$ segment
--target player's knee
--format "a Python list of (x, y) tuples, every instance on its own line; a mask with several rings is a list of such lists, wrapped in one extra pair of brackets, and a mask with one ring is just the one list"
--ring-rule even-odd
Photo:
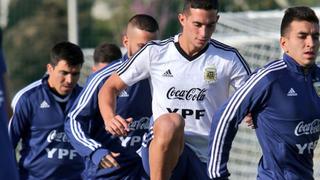
[(168, 141), (168, 142), (173, 141), (181, 141), (182, 138), (183, 140), (184, 132), (184, 127), (185, 123), (183, 117), (176, 113), (167, 113), (169, 114), (165, 114), (159, 117), (155, 122), (153, 132), (154, 130), (154, 137), (165, 142)]
[(168, 113), (163, 115), (162, 115), (155, 121), (154, 130), (157, 130), (162, 132), (171, 133), (169, 134), (182, 131), (183, 133), (185, 123), (183, 117), (180, 115), (176, 113)]

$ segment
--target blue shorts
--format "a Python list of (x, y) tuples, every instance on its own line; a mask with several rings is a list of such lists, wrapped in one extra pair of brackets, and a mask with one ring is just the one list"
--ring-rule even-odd
[(145, 172), (142, 165), (141, 159), (134, 159), (130, 160), (126, 159), (124, 162), (118, 161), (120, 165), (120, 167), (108, 168), (103, 169), (94, 164), (89, 158), (86, 158), (85, 163), (85, 169), (82, 174), (82, 178), (88, 180), (148, 180), (150, 179), (148, 175)]
[[(200, 160), (194, 152), (186, 145), (185, 145), (182, 153), (179, 158), (178, 162), (175, 168), (172, 173), (171, 180), (199, 180), (197, 179), (206, 180), (210, 180), (210, 179), (207, 173), (207, 164), (201, 161)], [(144, 138), (144, 141), (140, 150), (140, 154), (142, 158), (143, 167), (146, 173), (150, 176), (149, 159), (149, 147), (150, 143), (153, 138), (153, 128), (151, 127), (149, 131)]]

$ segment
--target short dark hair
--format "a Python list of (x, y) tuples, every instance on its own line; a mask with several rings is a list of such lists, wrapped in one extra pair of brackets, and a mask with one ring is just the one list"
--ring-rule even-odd
[(314, 11), (310, 8), (305, 6), (298, 6), (296, 7), (291, 7), (289, 8), (285, 11), (283, 19), (282, 19), (280, 31), (281, 31), (281, 36), (284, 36), (292, 21), (306, 21), (314, 23), (319, 24), (319, 20), (317, 16)]
[(219, 9), (219, 5), (218, 0), (185, 0), (184, 3), (183, 11), (185, 12), (190, 10), (190, 8), (198, 9), (211, 10), (217, 10)]
[(73, 66), (82, 65), (84, 62), (84, 56), (81, 48), (77, 45), (70, 42), (64, 41), (56, 44), (55, 44), (51, 50), (51, 58), (50, 63), (52, 66), (56, 66), (57, 65), (59, 61), (64, 60), (66, 61), (68, 65)]
[(137, 14), (130, 18), (128, 24), (130, 24), (135, 27), (136, 27), (141, 30), (147, 31), (153, 33), (158, 31), (159, 30), (159, 26), (157, 21), (151, 16), (146, 14)]
[(110, 63), (115, 60), (119, 59), (123, 56), (122, 55), (120, 48), (117, 45), (105, 42), (103, 42), (96, 47), (94, 51), (94, 62), (95, 64), (102, 63)]

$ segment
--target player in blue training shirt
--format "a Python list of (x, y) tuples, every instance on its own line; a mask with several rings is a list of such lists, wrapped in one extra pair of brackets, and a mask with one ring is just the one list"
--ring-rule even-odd
[(92, 72), (95, 72), (103, 68), (115, 60), (118, 60), (122, 58), (122, 54), (121, 50), (117, 45), (105, 42), (103, 42), (100, 44), (95, 48), (93, 56), (94, 64), (92, 67)]
[[(127, 54), (120, 60), (114, 61), (109, 64), (105, 67), (90, 76), (84, 88), (69, 113), (65, 126), (65, 130), (72, 144), (75, 148), (86, 160), (86, 168), (83, 174), (83, 179), (138, 179), (148, 179), (143, 169), (141, 159), (136, 150), (140, 148), (143, 134), (148, 130), (149, 118), (151, 115), (151, 96), (148, 81), (141, 81), (133, 86), (126, 88), (117, 98), (117, 113), (125, 117), (133, 117), (133, 120), (129, 120), (131, 123), (130, 127), (131, 131), (125, 136), (113, 136), (112, 128), (115, 124), (105, 127), (104, 122), (100, 114), (98, 103), (98, 95), (100, 88), (108, 78), (119, 66), (123, 62), (129, 58), (150, 40), (156, 39), (158, 29), (158, 25), (155, 19), (148, 15), (140, 14), (134, 16), (130, 19), (126, 29), (126, 33), (123, 37), (123, 43), (127, 50)], [(95, 56), (93, 58), (100, 58)]]
[(0, 153), (0, 158), (2, 162), (0, 166), (0, 179), (4, 179), (17, 180), (18, 178), (18, 173), (14, 156), (14, 152), (10, 141), (9, 141), (7, 125), (8, 121), (8, 105), (6, 87), (5, 78), (6, 70), (6, 66), (2, 49), (2, 31), (0, 28), (0, 146), (1, 144)]
[(299, 180), (303, 179), (310, 180), (314, 179), (313, 174), (313, 154), (318, 142), (320, 131), (320, 68), (316, 66), (315, 61), (319, 47), (319, 21), (313, 10), (307, 7), (294, 7), (286, 9), (281, 25), (281, 33), (280, 44), (284, 52), (283, 59), (271, 62), (262, 68), (257, 70), (251, 77), (230, 99), (213, 117), (213, 122), (211, 126), (208, 171), (210, 177), (214, 179), (227, 178), (229, 175), (227, 164), (232, 143), (236, 133), (238, 125), (246, 113), (251, 112), (253, 117), (257, 135), (263, 154), (259, 162), (257, 179), (266, 180)]
[(20, 153), (21, 157), (19, 161), (19, 171), (21, 179), (32, 179), (36, 180), (43, 179), (56, 179), (77, 180), (81, 178), (81, 173), (84, 167), (84, 162), (82, 157), (78, 155), (71, 145), (67, 137), (64, 132), (64, 122), (68, 111), (79, 94), (82, 88), (77, 84), (84, 59), (83, 54), (79, 46), (68, 42), (59, 42), (51, 49), (51, 61), (47, 65), (47, 74), (41, 79), (25, 87), (16, 94), (12, 102), (12, 106), (14, 111), (9, 126), (9, 133), (14, 149), (21, 138), (22, 146)]

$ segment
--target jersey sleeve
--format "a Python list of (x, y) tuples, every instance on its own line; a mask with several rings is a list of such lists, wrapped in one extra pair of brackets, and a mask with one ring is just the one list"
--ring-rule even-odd
[(250, 112), (254, 115), (258, 110), (257, 108), (263, 108), (265, 102), (268, 96), (268, 84), (270, 83), (267, 78), (262, 78), (263, 73), (258, 73), (252, 75), (245, 84), (238, 89), (234, 94), (222, 107), (218, 109), (213, 118), (211, 128), (209, 139), (209, 151), (208, 172), (210, 177), (214, 179), (218, 179), (223, 177), (227, 177), (230, 175), (227, 168), (227, 163), (229, 159), (229, 153), (231, 149), (232, 142), (237, 132), (238, 126), (246, 115)]
[(238, 89), (240, 86), (244, 84), (249, 77), (251, 73), (251, 71), (249, 66), (247, 63), (237, 50), (236, 49), (233, 61), (233, 65), (234, 63), (231, 73), (231, 85), (234, 89)]
[(106, 78), (103, 76), (108, 76), (114, 71), (107, 71), (102, 75), (96, 74), (92, 79), (88, 80), (85, 86), (73, 105), (68, 114), (66, 118), (65, 125), (65, 132), (69, 139), (72, 145), (81, 156), (86, 157), (90, 157), (95, 164), (100, 164), (99, 163), (103, 156), (109, 152), (108, 150), (102, 148), (101, 143), (90, 137), (89, 128), (88, 130), (90, 121), (99, 120), (94, 118), (99, 114), (98, 99), (98, 94), (100, 89)]
[[(30, 126), (30, 119), (32, 115), (32, 106), (31, 106), (29, 101), (25, 94), (19, 98), (13, 108), (14, 110), (12, 117), (9, 124), (9, 136), (11, 140), (12, 144), (14, 148), (16, 147), (21, 137), (25, 137), (28, 129)], [(13, 98), (16, 99), (18, 98)]]
[(149, 77), (150, 65), (151, 58), (150, 54), (152, 49), (150, 43), (145, 46), (139, 51), (130, 59), (123, 64), (117, 71), (117, 72), (120, 77), (124, 82), (126, 85), (131, 86), (137, 82), (143, 79), (145, 79)]

